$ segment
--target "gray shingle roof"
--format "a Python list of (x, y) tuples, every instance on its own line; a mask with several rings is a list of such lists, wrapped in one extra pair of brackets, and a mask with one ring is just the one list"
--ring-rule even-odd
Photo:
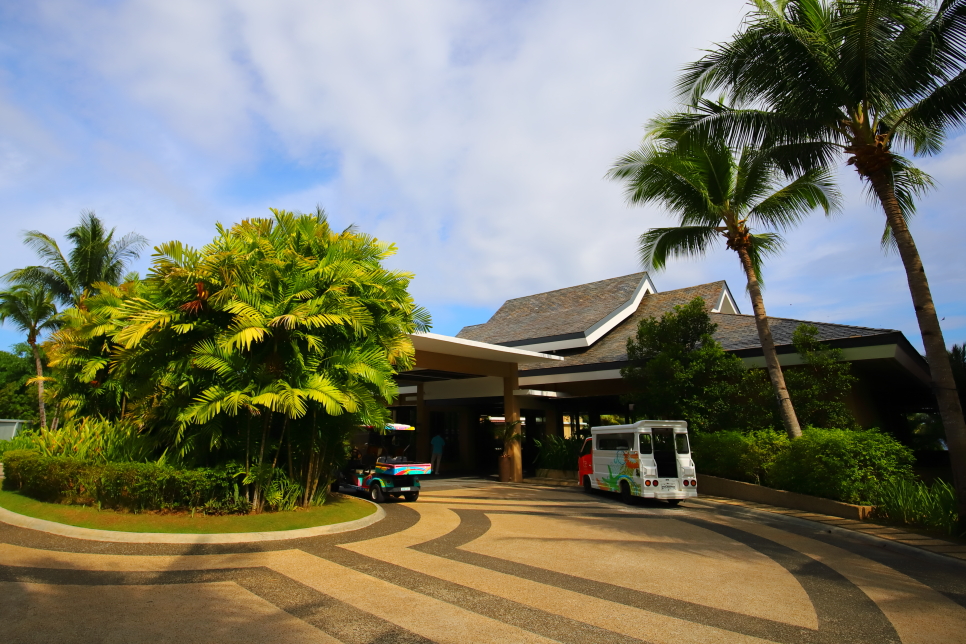
[[(860, 337), (866, 337), (896, 332), (895, 330), (874, 328), (780, 318), (769, 317), (769, 324), (776, 346), (792, 344), (792, 334), (801, 323), (809, 324), (818, 328), (818, 339), (824, 341)], [(761, 347), (753, 315), (711, 314), (712, 321), (718, 325), (714, 338), (719, 341), (725, 350), (736, 350)]]
[(495, 344), (584, 332), (630, 299), (646, 273), (637, 273), (625, 276), (514, 299), (506, 301), (487, 323), (464, 327), (455, 337)]
[[(726, 285), (724, 280), (707, 284), (654, 294), (646, 295), (635, 313), (586, 350), (559, 352), (567, 357), (562, 367), (625, 362), (627, 358), (626, 345), (627, 339), (633, 336), (641, 319), (660, 316), (672, 310), (674, 306), (688, 303), (696, 297), (703, 297), (709, 311), (717, 302)], [(793, 332), (802, 322), (818, 327), (818, 339), (823, 341), (872, 336), (893, 333), (894, 330), (778, 318), (769, 318), (770, 326), (777, 346), (791, 345)], [(755, 319), (752, 315), (710, 313), (711, 321), (718, 325), (714, 336), (727, 351), (760, 348)], [(521, 370), (544, 369), (546, 365), (521, 365)]]
[[(723, 280), (712, 283), (657, 293), (645, 295), (636, 311), (590, 347), (577, 353), (563, 351), (559, 353), (566, 356), (563, 367), (627, 361), (626, 345), (627, 339), (635, 334), (640, 320), (651, 317), (658, 317), (667, 312), (673, 310), (673, 306), (686, 304), (696, 297), (702, 297), (705, 301), (708, 311), (717, 303), (726, 284)], [(522, 370), (545, 368), (545, 365), (521, 365)]]

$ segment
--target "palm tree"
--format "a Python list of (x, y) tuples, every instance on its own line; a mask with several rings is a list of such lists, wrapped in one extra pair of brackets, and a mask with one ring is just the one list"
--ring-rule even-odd
[(677, 140), (661, 128), (664, 118), (652, 122), (652, 131), (640, 149), (621, 157), (609, 171), (608, 177), (624, 181), (628, 201), (634, 204), (659, 203), (680, 219), (678, 227), (652, 228), (640, 237), (641, 260), (646, 267), (662, 269), (670, 257), (704, 255), (721, 236), (726, 240), (726, 246), (737, 253), (746, 277), (759, 338), (786, 432), (792, 438), (800, 437), (801, 431), (782, 373), (763, 302), (761, 273), (763, 257), (778, 251), (784, 243), (777, 232), (754, 232), (754, 228), (786, 229), (800, 221), (809, 211), (821, 207), (827, 215), (837, 206), (839, 197), (828, 171), (820, 168), (803, 172), (782, 187), (784, 176), (770, 156), (770, 151), (745, 148), (737, 153), (722, 140), (696, 137)]
[(928, 177), (897, 153), (896, 147), (910, 149), (915, 155), (940, 152), (946, 133), (966, 123), (966, 0), (754, 0), (755, 8), (731, 41), (717, 46), (684, 70), (678, 88), (693, 104), (710, 92), (722, 92), (735, 108), (703, 100), (701, 113), (692, 114), (676, 123), (683, 130), (723, 133), (748, 145), (769, 141), (780, 146), (784, 168), (806, 168), (831, 162), (842, 154), (857, 172), (874, 200), (882, 206), (886, 220), (885, 239), (897, 249), (904, 266), (951, 455), (960, 516), (966, 517), (966, 426), (945, 343), (921, 257), (907, 225), (916, 197), (931, 185)]
[(46, 428), (46, 413), (44, 399), (44, 378), (42, 362), (37, 342), (39, 336), (45, 332), (55, 330), (59, 325), (59, 320), (54, 302), (53, 293), (41, 286), (19, 285), (0, 293), (0, 324), (10, 320), (22, 331), (27, 332), (27, 342), (34, 356), (37, 376), (35, 380), (38, 388), (38, 407), (41, 426)]
[(116, 229), (107, 230), (102, 222), (93, 211), (83, 211), (79, 224), (69, 230), (66, 236), (73, 246), (66, 257), (53, 237), (37, 231), (29, 231), (24, 234), (24, 243), (37, 252), (44, 264), (17, 269), (4, 276), (8, 282), (44, 285), (61, 304), (78, 306), (85, 294), (94, 290), (94, 284), (102, 282), (116, 286), (123, 280), (127, 264), (139, 257), (140, 251), (148, 242), (144, 237), (135, 233), (130, 233), (117, 240), (114, 239)]

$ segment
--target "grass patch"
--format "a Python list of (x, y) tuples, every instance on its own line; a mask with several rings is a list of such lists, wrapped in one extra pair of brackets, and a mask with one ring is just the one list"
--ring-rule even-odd
[(11, 491), (0, 491), (0, 507), (22, 515), (78, 527), (126, 532), (155, 533), (198, 533), (203, 534), (281, 531), (337, 524), (362, 518), (374, 513), (376, 509), (372, 504), (349, 496), (331, 495), (325, 505), (292, 511), (270, 512), (254, 515), (234, 515), (208, 516), (197, 514), (193, 517), (188, 513), (162, 514), (149, 512), (136, 514), (76, 505), (64, 505), (41, 502)]

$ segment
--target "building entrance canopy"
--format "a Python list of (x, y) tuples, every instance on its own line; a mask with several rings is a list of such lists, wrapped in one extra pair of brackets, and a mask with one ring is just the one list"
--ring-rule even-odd
[[(428, 416), (425, 404), (425, 384), (430, 382), (451, 381), (482, 377), (497, 378), (501, 379), (504, 402), (504, 414), (508, 422), (519, 421), (519, 408), (514, 393), (518, 388), (519, 364), (558, 365), (563, 361), (563, 357), (531, 351), (431, 333), (409, 335), (415, 349), (416, 365), (414, 369), (397, 375), (402, 394), (409, 387), (416, 386), (417, 428), (424, 428), (418, 433), (417, 452), (420, 458), (428, 457), (429, 447)], [(514, 480), (522, 481), (522, 458), (518, 444), (512, 452)]]

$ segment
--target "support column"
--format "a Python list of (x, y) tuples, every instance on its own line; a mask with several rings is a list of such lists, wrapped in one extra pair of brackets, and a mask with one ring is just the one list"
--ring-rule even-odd
[[(514, 392), (518, 387), (518, 377), (516, 369), (516, 365), (513, 365), (513, 375), (503, 377), (504, 389), (504, 416), (507, 423), (520, 420), (519, 407)], [(510, 451), (512, 462), (512, 478), (513, 482), (522, 482), (523, 478), (521, 445), (517, 442), (512, 445)]]
[(417, 383), (417, 390), (416, 413), (416, 461), (428, 463), (430, 460), (430, 427), (429, 414), (424, 401), (424, 383)]

